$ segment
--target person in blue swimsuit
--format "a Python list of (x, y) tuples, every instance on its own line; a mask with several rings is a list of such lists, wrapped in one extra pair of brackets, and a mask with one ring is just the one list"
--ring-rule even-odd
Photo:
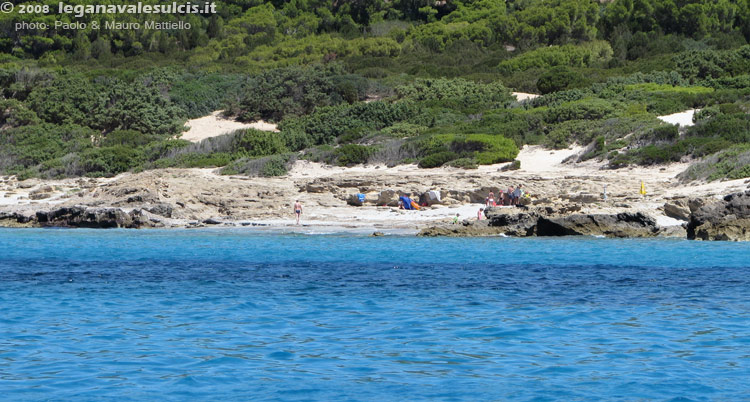
[(302, 211), (302, 206), (299, 200), (296, 200), (295, 204), (294, 205), (294, 209), (296, 216), (296, 224), (299, 225), (299, 222)]

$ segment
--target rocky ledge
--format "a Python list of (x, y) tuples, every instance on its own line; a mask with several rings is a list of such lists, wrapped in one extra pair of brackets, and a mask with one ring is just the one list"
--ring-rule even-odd
[(687, 238), (697, 240), (717, 240), (750, 241), (750, 189), (746, 192), (727, 195), (720, 201), (703, 206), (692, 213), (687, 228)]
[(680, 226), (660, 227), (654, 218), (640, 212), (625, 212), (614, 214), (592, 214), (572, 213), (562, 210), (553, 210), (549, 208), (489, 208), (486, 212), (487, 219), (482, 221), (465, 221), (458, 225), (445, 225), (426, 228), (418, 234), (422, 236), (466, 236), (503, 235), (520, 237), (537, 236), (574, 236), (579, 235), (617, 237), (685, 237), (685, 229)]
[(145, 210), (139, 209), (126, 210), (121, 208), (75, 206), (69, 207), (65, 206), (45, 211), (26, 211), (0, 212), (0, 226), (7, 227), (60, 227), (83, 228), (144, 228), (165, 227), (162, 217), (161, 218)]
[(487, 219), (480, 221), (467, 220), (455, 225), (445, 224), (426, 228), (420, 231), (419, 236), (484, 236), (503, 235), (520, 237), (537, 236), (573, 236), (577, 235), (613, 237), (617, 238), (674, 237), (698, 240), (715, 240), (750, 241), (750, 191), (728, 195), (714, 202), (698, 199), (686, 201), (670, 208), (673, 215), (677, 215), (677, 207), (680, 207), (679, 216), (688, 218), (688, 222), (680, 226), (660, 226), (652, 216), (642, 212), (584, 213), (566, 208), (555, 209), (550, 207), (488, 208), (485, 212)]

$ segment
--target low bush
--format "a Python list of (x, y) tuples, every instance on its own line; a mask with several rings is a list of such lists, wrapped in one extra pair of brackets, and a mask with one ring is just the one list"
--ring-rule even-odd
[(345, 74), (340, 64), (333, 63), (325, 65), (316, 65), (309, 67), (287, 67), (269, 70), (263, 72), (251, 78), (243, 89), (245, 95), (241, 100), (239, 106), (240, 110), (239, 115), (242, 120), (249, 121), (263, 119), (271, 121), (281, 121), (286, 115), (299, 116), (308, 114), (318, 107), (337, 104), (347, 100), (359, 100), (364, 93), (361, 82), (352, 76)]
[(545, 120), (550, 123), (557, 123), (570, 120), (599, 120), (614, 115), (616, 110), (614, 105), (609, 101), (597, 98), (590, 98), (566, 103), (550, 108), (546, 114)]
[(565, 66), (559, 66), (552, 68), (540, 76), (536, 84), (537, 87), (542, 94), (548, 94), (568, 89), (586, 86), (586, 81), (582, 74)]
[(147, 135), (135, 130), (115, 130), (104, 137), (101, 142), (101, 146), (114, 146), (119, 145), (134, 148), (141, 147), (152, 142), (161, 140), (161, 136)]
[(226, 175), (241, 175), (261, 177), (269, 177), (282, 176), (287, 174), (289, 170), (296, 160), (296, 155), (291, 153), (286, 154), (276, 155), (259, 158), (242, 158), (234, 161), (221, 170), (221, 174)]
[(720, 137), (732, 143), (741, 143), (750, 142), (750, 115), (742, 113), (732, 114), (721, 114), (709, 119), (701, 122), (691, 127), (687, 132), (687, 137)]
[(551, 67), (561, 66), (576, 67), (587, 67), (598, 64), (603, 64), (609, 61), (613, 54), (612, 48), (607, 41), (593, 41), (577, 45), (569, 45), (541, 47), (500, 63), (498, 67), (501, 73), (508, 74), (518, 71), (523, 71), (532, 68), (538, 68), (547, 69)]
[(670, 142), (675, 140), (678, 138), (679, 134), (677, 125), (670, 124), (666, 124), (661, 126), (657, 127), (650, 131), (649, 136), (652, 140), (657, 141), (668, 141)]
[(247, 129), (235, 135), (232, 146), (232, 150), (240, 156), (249, 157), (255, 157), (273, 155), (287, 152), (286, 146), (280, 134), (278, 133), (251, 129)]
[(705, 158), (705, 159), (690, 166), (685, 172), (681, 173), (678, 177), (684, 180), (705, 180), (712, 181), (725, 178), (730, 179), (741, 179), (750, 177), (750, 145), (746, 144), (733, 146), (723, 151), (718, 152)]
[(503, 171), (508, 171), (519, 170), (521, 167), (521, 161), (517, 160), (513, 160), (510, 164), (507, 165), (502, 168)]
[(460, 78), (449, 79), (441, 78), (439, 79), (418, 79), (413, 83), (397, 87), (396, 91), (400, 99), (416, 101), (425, 101), (434, 106), (440, 106), (467, 112), (490, 109), (504, 108), (514, 100), (509, 90), (498, 81), (487, 84), (480, 84)]
[(376, 151), (376, 147), (361, 145), (351, 144), (347, 144), (339, 147), (334, 150), (334, 156), (338, 165), (343, 166), (350, 166), (358, 164), (363, 164), (367, 162), (369, 157)]
[(476, 161), (472, 158), (459, 158), (448, 162), (448, 166), (466, 169), (477, 169), (478, 165)]
[(390, 137), (401, 138), (414, 137), (419, 135), (423, 133), (428, 127), (406, 122), (399, 122), (392, 125), (381, 130), (382, 133)]
[(497, 135), (477, 134), (472, 134), (464, 136), (458, 137), (451, 142), (450, 146), (453, 152), (463, 155), (467, 154), (472, 155), (478, 164), (485, 165), (511, 161), (517, 156), (519, 150), (515, 143), (511, 140), (502, 136)]
[(361, 102), (350, 105), (342, 105), (330, 107), (321, 107), (311, 114), (299, 117), (287, 118), (278, 127), (284, 133), (295, 136), (292, 149), (302, 149), (297, 146), (302, 143), (310, 145), (330, 144), (340, 137), (346, 135), (350, 138), (360, 138), (368, 130), (378, 130), (406, 120), (418, 114), (417, 109), (412, 102), (398, 102), (394, 103), (379, 101), (365, 103)]
[(171, 157), (162, 158), (150, 164), (149, 167), (160, 168), (178, 167), (183, 168), (197, 168), (220, 167), (227, 165), (236, 158), (235, 155), (223, 152), (207, 153), (184, 153)]
[(109, 146), (111, 147), (93, 148), (85, 151), (80, 154), (80, 164), (83, 171), (86, 175), (95, 177), (102, 176), (111, 176), (128, 171), (142, 163), (142, 154), (137, 150), (121, 145)]
[(445, 151), (428, 155), (419, 160), (418, 166), (421, 168), (432, 168), (439, 167), (451, 161), (459, 158), (459, 155), (454, 152), (449, 151)]

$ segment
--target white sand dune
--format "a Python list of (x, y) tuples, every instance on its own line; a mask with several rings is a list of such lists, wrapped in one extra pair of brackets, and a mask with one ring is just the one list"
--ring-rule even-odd
[(243, 123), (228, 119), (221, 116), (222, 111), (215, 111), (207, 116), (189, 120), (186, 125), (189, 130), (183, 134), (181, 138), (193, 142), (199, 142), (204, 139), (219, 136), (240, 129), (252, 128), (260, 130), (278, 132), (277, 125), (261, 121), (250, 123)]
[(559, 171), (565, 167), (562, 163), (565, 159), (582, 151), (584, 147), (576, 146), (567, 149), (557, 150), (550, 150), (537, 145), (532, 146), (526, 145), (521, 150), (516, 158), (521, 162), (521, 170), (528, 172), (546, 172)]
[(676, 124), (683, 127), (686, 127), (694, 125), (693, 120), (694, 113), (701, 109), (691, 109), (686, 111), (685, 111), (663, 116), (658, 116), (657, 118), (665, 122), (672, 124)]
[(519, 102), (527, 100), (536, 98), (542, 95), (536, 94), (535, 94), (519, 92), (512, 92), (512, 95), (516, 97), (516, 98)]

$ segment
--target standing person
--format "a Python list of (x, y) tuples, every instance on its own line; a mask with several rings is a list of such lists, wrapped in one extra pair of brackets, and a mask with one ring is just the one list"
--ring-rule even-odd
[(482, 216), (483, 214), (484, 208), (480, 208), (477, 214), (477, 220), (482, 220)]
[(452, 224), (458, 224), (459, 217), (459, 213), (457, 213), (453, 219)]
[(507, 205), (513, 205), (513, 194), (515, 190), (514, 189), (512, 186), (509, 186), (506, 193), (507, 201)]
[(523, 195), (523, 193), (522, 184), (519, 184), (513, 193), (513, 205), (518, 205), (520, 199)]
[(302, 206), (299, 200), (296, 200), (294, 206), (294, 211), (296, 215), (296, 224), (299, 225), (299, 222), (302, 211)]
[(494, 192), (490, 191), (486, 201), (486, 207), (492, 207), (496, 206), (495, 197)]

